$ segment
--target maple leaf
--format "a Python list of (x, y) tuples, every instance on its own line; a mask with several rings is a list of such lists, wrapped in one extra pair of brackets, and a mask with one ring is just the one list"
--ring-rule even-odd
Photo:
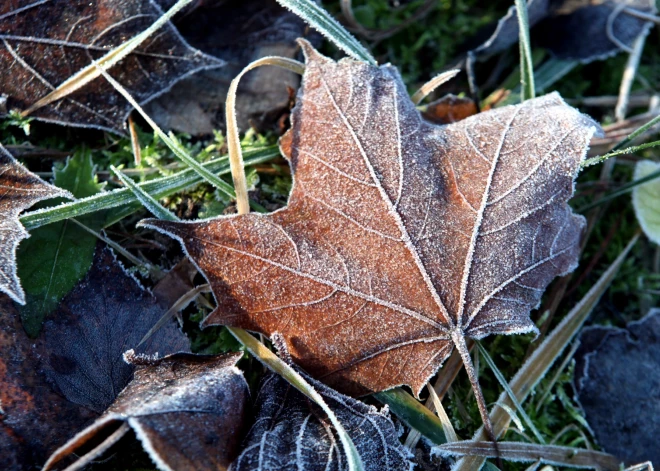
[(267, 215), (249, 214), (184, 223), (149, 220), (145, 224), (179, 239), (211, 284), (218, 306), (202, 324), (223, 324), (266, 333), (281, 332), (293, 359), (315, 377), (345, 393), (360, 395), (408, 383), (417, 395), (456, 345), (467, 363), (465, 338), (535, 331), (529, 316), (551, 279), (576, 268), (584, 217), (573, 214), (566, 202), (572, 194), (575, 178), (597, 124), (552, 94), (517, 105), (486, 112), (444, 127), (425, 122), (407, 94), (398, 72), (390, 65), (377, 67), (347, 59), (335, 63), (302, 42), (307, 65), (292, 118), (292, 129), (281, 146), (290, 157), (295, 182), (286, 208)]
[[(242, 453), (232, 465), (232, 471), (292, 471), (296, 470), (315, 471), (339, 471), (347, 469), (347, 462), (339, 440), (322, 410), (278, 375), (272, 373), (264, 378), (256, 401), (258, 405), (255, 423), (248, 435)], [(380, 411), (355, 399), (342, 395), (302, 373), (333, 410), (351, 438), (362, 461), (365, 471), (399, 471), (412, 469), (411, 454), (399, 441), (399, 433), (386, 411)]]
[[(126, 360), (138, 364), (134, 380), (121, 392), (112, 406), (91, 425), (83, 430), (55, 452), (44, 466), (44, 471), (61, 467), (61, 461), (74, 454), (82, 455), (71, 466), (76, 469), (99, 456), (126, 434), (131, 427), (154, 463), (161, 470), (189, 469), (202, 470), (226, 470), (238, 452), (244, 420), (244, 409), (250, 393), (242, 373), (234, 366), (242, 356), (242, 352), (217, 356), (208, 356), (180, 353), (158, 359), (136, 356), (132, 351), (127, 353)], [(79, 451), (92, 440), (102, 441), (100, 445), (83, 455)]]
[[(7, 109), (26, 109), (45, 96), (71, 76), (108, 52), (146, 29), (164, 13), (152, 0), (93, 0), (45, 1), (19, 0), (3, 3), (0, 8), (0, 81), (3, 85), (3, 93), (8, 95)], [(108, 72), (122, 84), (138, 102), (144, 103), (166, 91), (177, 81), (197, 71), (223, 65), (223, 61), (204, 54), (190, 47), (171, 24), (167, 24)], [(132, 108), (106, 80), (94, 80), (65, 98), (38, 109), (31, 114), (42, 120), (88, 127), (92, 126), (116, 132), (123, 132), (123, 123)]]
[(20, 241), (28, 237), (28, 233), (20, 223), (18, 217), (21, 212), (39, 201), (60, 196), (72, 198), (69, 192), (49, 184), (30, 172), (13, 158), (11, 154), (0, 144), (0, 214), (2, 221), (0, 225), (0, 290), (8, 295), (18, 303), (25, 304), (25, 295), (17, 275), (16, 264), (16, 251)]

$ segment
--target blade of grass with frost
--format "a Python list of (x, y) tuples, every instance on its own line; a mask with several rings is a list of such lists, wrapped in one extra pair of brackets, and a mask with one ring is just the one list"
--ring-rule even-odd
[(327, 415), (335, 429), (340, 439), (346, 455), (348, 467), (350, 471), (363, 471), (363, 465), (360, 457), (351, 439), (334, 413), (324, 400), (322, 396), (296, 371), (245, 330), (231, 327), (227, 327), (230, 333), (253, 355), (267, 367), (281, 376), (299, 391), (320, 406)]
[(115, 166), (111, 165), (110, 167), (113, 172), (121, 181), (135, 196), (142, 204), (146, 208), (155, 216), (160, 219), (171, 221), (179, 221), (179, 218), (174, 215), (164, 207), (155, 199), (131, 180), (131, 179), (123, 175)]
[(519, 462), (535, 462), (539, 460), (543, 463), (559, 466), (566, 466), (574, 468), (588, 468), (614, 471), (619, 469), (620, 461), (615, 457), (607, 453), (592, 450), (553, 445), (543, 445), (519, 442), (498, 442), (496, 447), (492, 442), (474, 441), (463, 441), (443, 445), (433, 448), (432, 452), (437, 453), (444, 457), (461, 456), (489, 458), (499, 457), (504, 460)]
[(449, 418), (433, 386), (429, 383), (427, 383), (427, 387), (428, 391), (433, 403), (436, 410), (436, 413), (442, 424), (444, 432), (448, 442), (455, 442), (459, 440), (457, 435)]
[[(115, 221), (131, 214), (141, 207), (139, 199), (127, 188), (122, 188), (104, 193), (100, 193), (90, 197), (59, 205), (25, 213), (18, 219), (28, 231), (51, 223), (103, 210), (114, 208), (119, 210), (114, 218)], [(184, 190), (192, 186), (202, 183), (204, 179), (192, 169), (187, 169), (173, 175), (137, 184), (137, 186), (156, 199), (163, 198)], [(245, 153), (245, 165), (254, 165), (266, 162), (280, 155), (279, 149), (276, 145), (264, 148), (251, 150)], [(230, 173), (230, 166), (226, 155), (201, 164), (208, 171), (220, 176)]]
[(69, 95), (87, 84), (101, 75), (101, 70), (106, 71), (115, 65), (124, 58), (131, 53), (151, 35), (163, 26), (184, 7), (189, 4), (192, 0), (179, 0), (174, 5), (146, 30), (132, 38), (115, 48), (99, 59), (73, 75), (61, 84), (50, 93), (36, 102), (20, 115), (24, 117), (40, 108)]
[(515, 0), (516, 9), (519, 27), (520, 60), (521, 86), (521, 92), (522, 101), (535, 97), (535, 90), (533, 66), (529, 32), (529, 25), (527, 7), (527, 2), (524, 0)]
[(582, 163), (582, 168), (592, 166), (602, 162), (612, 157), (634, 153), (646, 149), (655, 147), (660, 146), (660, 140), (656, 140), (651, 142), (645, 143), (638, 146), (635, 146), (615, 151), (612, 151), (602, 156), (598, 156), (587, 159)]
[(516, 396), (510, 388), (505, 378), (495, 364), (492, 358), (488, 352), (479, 341), (476, 341), (477, 347), (498, 381), (509, 396), (523, 420), (534, 435), (539, 443), (545, 444), (546, 442), (516, 397)]
[(277, 2), (297, 15), (332, 42), (340, 49), (356, 59), (376, 66), (376, 61), (373, 57), (356, 38), (355, 38), (338, 22), (325, 10), (321, 7), (313, 0), (277, 0)]
[[(556, 360), (575, 336), (603, 294), (612, 282), (630, 251), (640, 236), (636, 234), (617, 258), (603, 274), (589, 291), (546, 338), (543, 342), (525, 362), (508, 385), (519, 401), (523, 402), (536, 385), (545, 375)], [(495, 433), (499, 437), (507, 428), (510, 421), (509, 415), (503, 408), (496, 405), (491, 412), (491, 419)], [(485, 457), (463, 457), (451, 470), (453, 471), (479, 471), (485, 461)], [(488, 440), (482, 426), (474, 436), (474, 441), (483, 441)], [(504, 391), (498, 399), (497, 403), (511, 404), (508, 393)]]

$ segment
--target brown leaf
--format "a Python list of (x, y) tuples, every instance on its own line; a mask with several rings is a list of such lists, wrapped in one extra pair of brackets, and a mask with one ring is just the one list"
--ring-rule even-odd
[[(7, 108), (25, 110), (54, 89), (71, 76), (111, 50), (146, 29), (162, 15), (161, 8), (150, 0), (71, 0), (62, 2), (50, 1), (17, 0), (3, 3), (0, 8), (0, 81), (3, 85), (3, 93), (9, 95)], [(223, 62), (189, 47), (172, 25), (167, 24), (148, 39), (132, 53), (109, 71), (131, 94), (139, 103), (144, 103), (166, 91), (178, 80), (198, 70), (221, 66)], [(65, 98), (37, 110), (32, 115), (44, 120), (87, 127), (91, 126), (122, 133), (124, 121), (132, 108), (107, 81), (97, 79)]]
[(243, 353), (236, 353), (220, 356), (203, 356), (180, 353), (155, 360), (146, 357), (137, 357), (130, 351), (126, 360), (136, 362), (138, 366), (134, 379), (105, 413), (91, 425), (79, 433), (54, 453), (44, 467), (44, 471), (62, 468), (62, 461), (74, 454), (80, 455), (79, 451), (91, 442), (106, 441), (80, 457), (78, 462), (84, 462), (97, 457), (131, 428), (159, 469), (166, 470), (226, 470), (238, 452), (244, 419), (244, 407), (248, 398), (248, 388), (241, 372), (234, 366)]
[(478, 111), (475, 102), (469, 98), (462, 98), (452, 94), (449, 94), (429, 104), (423, 114), (424, 118), (436, 124), (445, 124), (454, 123), (473, 115), (477, 114)]
[(569, 106), (556, 94), (480, 114), (445, 127), (426, 123), (409, 98), (398, 73), (392, 66), (375, 67), (348, 59), (336, 63), (318, 54), (305, 42), (306, 70), (294, 112), (290, 145), (294, 184), (287, 208), (268, 215), (226, 216), (203, 222), (179, 223), (151, 220), (146, 224), (180, 239), (213, 287), (218, 306), (204, 324), (225, 324), (270, 334), (280, 331), (294, 360), (316, 377), (343, 392), (358, 395), (408, 383), (417, 395), (451, 351), (454, 343), (464, 344), (464, 337), (480, 338), (490, 334), (531, 332), (536, 328), (528, 317), (550, 280), (575, 268), (585, 219), (572, 213), (566, 203), (589, 141), (599, 126)]
[(39, 201), (60, 196), (73, 198), (69, 192), (49, 184), (30, 172), (13, 158), (11, 154), (0, 144), (0, 217), (2, 221), (0, 225), (0, 291), (7, 294), (18, 303), (25, 304), (25, 295), (17, 275), (16, 266), (16, 251), (20, 241), (28, 237), (28, 233), (20, 223), (18, 217), (21, 212)]

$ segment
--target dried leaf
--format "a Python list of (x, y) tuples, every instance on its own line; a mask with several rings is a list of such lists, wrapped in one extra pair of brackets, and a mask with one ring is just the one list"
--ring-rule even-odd
[[(628, 324), (627, 329), (595, 327), (586, 330), (581, 339), (581, 346), (576, 357), (582, 367), (576, 370), (577, 396), (589, 424), (600, 446), (629, 464), (633, 464), (649, 460), (655, 463), (660, 463), (657, 433), (660, 428), (660, 309), (653, 309), (641, 320)], [(589, 337), (589, 342), (585, 345), (584, 338)]]
[[(20, 0), (4, 3), (0, 8), (0, 39), (3, 43), (0, 52), (0, 83), (4, 84), (3, 93), (9, 95), (7, 108), (24, 110), (45, 96), (71, 76), (108, 52), (147, 28), (163, 14), (161, 8), (150, 0), (71, 0), (67, 2)], [(135, 51), (110, 70), (110, 74), (126, 87), (139, 103), (144, 103), (166, 91), (177, 81), (199, 70), (222, 66), (222, 61), (202, 53), (188, 46), (172, 25), (168, 24), (147, 40)], [(123, 124), (131, 108), (106, 81), (97, 79), (65, 98), (37, 110), (32, 115), (44, 120), (80, 126), (90, 126), (123, 133)]]
[[(247, 437), (244, 450), (232, 466), (233, 471), (291, 471), (303, 469), (307, 471), (339, 471), (347, 469), (346, 459), (338, 438), (322, 410), (278, 375), (270, 373), (263, 381), (257, 400), (257, 414), (255, 423)], [(386, 411), (380, 411), (357, 400), (342, 395), (305, 375), (305, 379), (320, 393), (337, 416), (354, 443), (363, 463), (365, 471), (397, 471), (412, 470), (411, 453), (400, 444), (398, 432)]]
[[(610, 0), (599, 2), (584, 0), (528, 0), (528, 8), (532, 42), (548, 49), (557, 58), (565, 60), (577, 60), (586, 62), (611, 56), (632, 45), (639, 35), (647, 33), (652, 24), (622, 11), (626, 7), (645, 13), (656, 13), (655, 0)], [(515, 7), (511, 7), (505, 16), (499, 20), (496, 30), (488, 40), (472, 52), (477, 56), (487, 57), (505, 50), (518, 42), (519, 32)]]
[[(135, 378), (105, 413), (91, 425), (79, 433), (54, 453), (44, 467), (44, 471), (61, 468), (65, 460), (93, 441), (105, 440), (109, 446), (114, 443), (131, 428), (157, 467), (162, 470), (226, 470), (238, 452), (244, 420), (244, 407), (248, 397), (248, 388), (241, 371), (234, 366), (243, 353), (237, 353), (220, 356), (205, 356), (180, 353), (155, 360), (130, 353), (126, 359), (139, 365), (135, 373)], [(78, 464), (93, 459), (108, 447), (99, 446), (78, 459)]]
[[(657, 244), (660, 244), (660, 179), (656, 178), (643, 184), (634, 187), (632, 197), (634, 210), (637, 218), (644, 232), (649, 239)], [(647, 160), (637, 162), (635, 169), (633, 180), (638, 180), (660, 170), (660, 163)]]
[(453, 94), (449, 94), (429, 104), (423, 114), (423, 117), (436, 124), (445, 124), (454, 123), (473, 115), (477, 114), (478, 111), (475, 103), (471, 98), (459, 97)]
[[(117, 395), (132, 379), (134, 368), (122, 360), (123, 353), (137, 346), (142, 338), (167, 310), (160, 306), (153, 295), (141, 287), (134, 278), (127, 274), (109, 249), (97, 249), (93, 266), (85, 277), (63, 300), (58, 308), (44, 325), (44, 358), (47, 376), (68, 400), (101, 413), (113, 402)], [(139, 353), (150, 355), (189, 351), (189, 341), (171, 321), (140, 347)]]
[(16, 251), (20, 241), (28, 237), (28, 233), (18, 221), (18, 217), (21, 212), (39, 201), (59, 196), (72, 198), (69, 192), (46, 183), (38, 177), (30, 172), (13, 158), (4, 147), (0, 144), (0, 187), (3, 191), (0, 195), (0, 214), (2, 221), (0, 225), (0, 291), (7, 294), (18, 303), (25, 304), (25, 295), (17, 275), (16, 264)]
[(464, 343), (464, 337), (480, 338), (490, 334), (531, 332), (536, 329), (527, 314), (536, 306), (545, 287), (555, 276), (569, 272), (576, 265), (584, 219), (572, 213), (566, 202), (573, 192), (573, 181), (597, 125), (553, 94), (517, 105), (486, 112), (445, 127), (426, 123), (407, 95), (399, 75), (391, 65), (376, 67), (350, 60), (330, 61), (304, 43), (307, 65), (293, 118), (293, 128), (282, 147), (289, 150), (295, 181), (287, 208), (268, 215), (227, 216), (201, 222), (179, 223), (151, 220), (145, 224), (179, 238), (211, 284), (219, 306), (203, 324), (224, 324), (266, 333), (281, 332), (294, 360), (314, 376), (346, 394), (359, 395), (408, 383), (417, 394), (451, 352), (454, 342)]

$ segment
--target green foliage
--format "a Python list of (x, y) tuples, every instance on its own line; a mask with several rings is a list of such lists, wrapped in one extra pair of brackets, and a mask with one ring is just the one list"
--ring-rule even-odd
[[(56, 307), (59, 302), (84, 276), (92, 265), (96, 238), (75, 224), (69, 221), (64, 221), (33, 230), (29, 239), (20, 244), (17, 256), (18, 273), (26, 293), (26, 305), (21, 307), (20, 312), (24, 328), (30, 336), (37, 336), (45, 317)], [(55, 169), (54, 185), (69, 190), (75, 197), (82, 198), (102, 191), (104, 184), (99, 184), (94, 174), (94, 167), (89, 149), (82, 149), (74, 154), (62, 169)], [(95, 230), (100, 229), (102, 220), (97, 213), (80, 218), (80, 222)], [(58, 204), (62, 201), (50, 200), (46, 204), (50, 206)]]

